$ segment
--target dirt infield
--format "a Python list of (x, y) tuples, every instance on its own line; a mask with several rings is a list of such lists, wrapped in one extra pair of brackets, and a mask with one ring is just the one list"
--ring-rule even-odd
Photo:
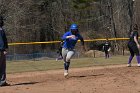
[(11, 86), (1, 87), (0, 89), (0, 93), (140, 93), (140, 68), (135, 66), (131, 67), (127, 67), (123, 65), (117, 65), (113, 66), (94, 67), (78, 68), (74, 68), (70, 69), (70, 75), (68, 79), (64, 78), (63, 75), (63, 70), (54, 70), (38, 72), (28, 72), (24, 73), (8, 74), (7, 77), (9, 83), (11, 83)]

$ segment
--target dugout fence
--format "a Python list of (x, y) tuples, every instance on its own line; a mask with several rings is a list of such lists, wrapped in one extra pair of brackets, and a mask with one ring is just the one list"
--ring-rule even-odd
[[(58, 56), (59, 55), (55, 52), (48, 52), (44, 53), (39, 53), (25, 54), (21, 54), (7, 55), (6, 57), (8, 62), (9, 61), (14, 61), (27, 60), (35, 61), (46, 60), (55, 60)], [(76, 52), (74, 58), (79, 58), (79, 54), (80, 56), (79, 52)]]

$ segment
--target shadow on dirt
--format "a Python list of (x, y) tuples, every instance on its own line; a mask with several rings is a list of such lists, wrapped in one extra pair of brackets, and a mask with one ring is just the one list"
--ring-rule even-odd
[(25, 85), (31, 85), (39, 83), (40, 82), (24, 82), (26, 83), (21, 83), (10, 85), (12, 86)]
[(105, 75), (103, 74), (99, 74), (95, 75), (87, 75), (75, 76), (71, 76), (68, 78), (80, 78), (91, 77), (95, 77)]

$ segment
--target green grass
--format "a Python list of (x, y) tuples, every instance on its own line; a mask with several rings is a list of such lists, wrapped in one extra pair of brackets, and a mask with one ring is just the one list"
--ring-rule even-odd
[[(7, 62), (7, 73), (18, 73), (22, 72), (37, 71), (44, 71), (48, 70), (61, 69), (63, 68), (63, 61), (47, 60), (43, 60), (41, 61), (24, 61), (10, 62), (12, 61)], [(128, 56), (115, 56), (113, 57), (109, 58), (111, 59), (105, 59), (104, 57), (96, 58), (86, 58), (72, 59), (71, 64), (71, 68), (84, 67), (100, 66), (110, 65), (123, 64), (127, 64)]]

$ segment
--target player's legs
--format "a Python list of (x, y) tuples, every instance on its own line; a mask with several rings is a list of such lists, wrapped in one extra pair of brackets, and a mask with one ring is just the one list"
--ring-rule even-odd
[(105, 58), (109, 57), (108, 56), (108, 52), (109, 51), (105, 50)]
[(71, 50), (67, 53), (65, 65), (65, 69), (64, 76), (68, 76), (68, 72), (70, 64), (70, 61), (72, 57), (75, 53), (75, 51)]
[(63, 59), (62, 54), (62, 50), (58, 50), (60, 51), (57, 51), (57, 55), (58, 53), (56, 60), (56, 61), (61, 60)]
[(60, 52), (60, 56), (63, 57), (62, 54), (62, 49)]
[(70, 50), (63, 48), (62, 50), (62, 54), (64, 62), (64, 67), (65, 71), (64, 72), (64, 76), (67, 76), (68, 75), (68, 71), (70, 64), (70, 60), (74, 54), (76, 52), (72, 50)]
[(65, 66), (67, 53), (68, 53), (68, 49), (62, 48), (62, 55), (64, 62), (64, 68), (67, 68)]
[(131, 66), (131, 62), (134, 56), (134, 54), (133, 47), (129, 45), (128, 46), (130, 53), (130, 57), (129, 57), (127, 66), (130, 67)]
[(67, 70), (69, 69), (70, 61), (73, 56), (75, 53), (75, 51), (74, 50), (70, 50), (67, 54), (66, 58)]
[(69, 50), (64, 48), (62, 48), (62, 54), (64, 62), (64, 76), (67, 76), (68, 74), (68, 65), (66, 60), (67, 54)]
[(136, 45), (133, 49), (134, 53), (136, 54), (136, 58), (138, 63), (138, 66), (140, 66), (140, 57), (139, 50)]
[(107, 51), (107, 58), (109, 58), (109, 51)]
[(6, 84), (6, 57), (3, 52), (4, 51), (0, 52), (1, 53), (0, 56), (0, 86), (2, 86)]

